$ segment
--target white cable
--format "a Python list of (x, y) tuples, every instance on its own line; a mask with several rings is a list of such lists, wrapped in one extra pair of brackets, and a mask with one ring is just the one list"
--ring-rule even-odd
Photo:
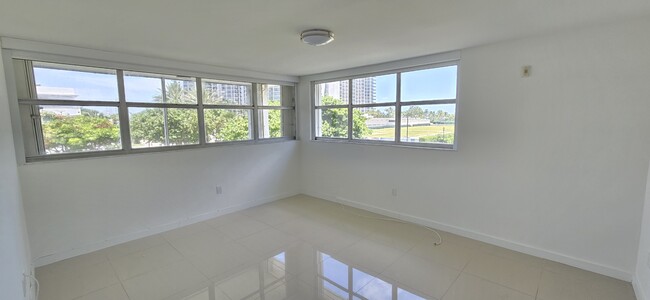
[(380, 217), (366, 216), (352, 212), (353, 211), (346, 210), (345, 205), (341, 203), (339, 203), (339, 204), (343, 210), (356, 216), (371, 219), (390, 221), (405, 224), (411, 224), (419, 226), (424, 228), (435, 233), (438, 237), (438, 241), (434, 242), (434, 246), (438, 246), (442, 244), (443, 240), (441, 235), (434, 229), (430, 227), (423, 225), (409, 222), (394, 218), (389, 217), (383, 218), (385, 217)]
[[(34, 275), (30, 274), (24, 274), (23, 273), (24, 277), (29, 278), (31, 282), (35, 283), (36, 287), (35, 300), (38, 300), (40, 292), (40, 284), (38, 280)], [(30, 287), (31, 289), (31, 285), (30, 283)]]

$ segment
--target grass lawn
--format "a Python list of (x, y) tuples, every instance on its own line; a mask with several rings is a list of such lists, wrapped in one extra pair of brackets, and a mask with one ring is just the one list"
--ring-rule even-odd
[[(422, 137), (436, 135), (444, 133), (447, 134), (453, 134), (455, 126), (447, 124), (436, 124), (438, 125), (422, 126), (417, 126), (405, 128), (402, 128), (401, 133), (401, 137)], [(375, 129), (371, 130), (369, 137), (376, 138), (389, 138), (394, 137), (394, 128), (383, 128), (381, 129)], [(408, 129), (408, 135), (406, 134)]]

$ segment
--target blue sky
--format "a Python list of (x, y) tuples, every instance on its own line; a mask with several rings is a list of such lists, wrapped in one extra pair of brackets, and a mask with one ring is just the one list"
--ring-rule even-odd
[[(35, 67), (34, 72), (37, 85), (51, 87), (64, 87), (73, 88), (78, 96), (78, 100), (118, 101), (117, 78), (113, 71), (107, 69), (114, 74), (82, 72)], [(401, 101), (445, 99), (452, 99), (456, 98), (457, 65), (439, 68), (405, 72), (401, 76)], [(159, 78), (128, 76), (128, 72), (125, 77), (125, 90), (127, 101), (148, 102), (153, 102), (154, 97), (160, 95), (161, 84)], [(396, 74), (376, 76), (376, 102), (393, 102), (396, 98)], [(441, 110), (451, 113), (455, 113), (455, 105), (426, 105), (421, 108), (433, 111)]]

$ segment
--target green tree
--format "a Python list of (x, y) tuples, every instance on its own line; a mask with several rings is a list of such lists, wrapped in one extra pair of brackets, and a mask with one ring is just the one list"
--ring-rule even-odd
[[(281, 110), (268, 110), (268, 121), (269, 133), (269, 137), (274, 138), (282, 136), (282, 127), (281, 120), (282, 116), (281, 114)], [(279, 106), (281, 101), (277, 100), (269, 100), (267, 105), (272, 106)]]
[[(321, 119), (321, 135), (325, 137), (347, 137), (348, 118), (347, 109), (345, 108), (334, 108), (332, 109), (323, 109)], [(359, 110), (355, 110), (353, 113), (353, 122), (352, 133), (354, 138), (361, 138), (371, 134), (371, 130), (367, 127), (366, 122), (367, 118), (363, 116)], [(326, 96), (321, 99), (321, 105), (325, 106), (328, 105), (339, 105), (344, 104), (342, 100), (334, 98), (331, 96)]]
[(425, 111), (419, 106), (410, 106), (402, 115), (403, 117), (416, 118), (426, 118)]
[(41, 114), (45, 147), (48, 153), (57, 153), (119, 149), (120, 147), (120, 133), (117, 115), (106, 115), (94, 110), (82, 108), (81, 114), (72, 116), (60, 115), (46, 111)]
[[(143, 143), (149, 145), (165, 145), (165, 134), (170, 145), (177, 145), (198, 143), (199, 135), (197, 109), (170, 108), (165, 110), (161, 108), (146, 109), (131, 116), (130, 121), (132, 139), (137, 143)], [(204, 118), (207, 141), (232, 141), (250, 139), (248, 112), (243, 110), (204, 109)], [(196, 104), (196, 90), (184, 88), (178, 81), (171, 81), (165, 85), (166, 95), (165, 99), (166, 103), (183, 104)], [(211, 99), (211, 103), (221, 103), (220, 97), (210, 89), (204, 89), (203, 93), (204, 99)], [(157, 96), (154, 101), (161, 103), (163, 100), (162, 96)], [(165, 132), (165, 114), (167, 122), (167, 132)]]

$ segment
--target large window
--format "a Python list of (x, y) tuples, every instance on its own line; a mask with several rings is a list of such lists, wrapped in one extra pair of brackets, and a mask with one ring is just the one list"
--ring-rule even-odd
[(409, 69), (367, 76), (316, 82), (313, 84), (314, 98), (314, 138), (318, 140), (343, 140), (384, 144), (398, 144), (424, 146), (438, 148), (455, 148), (455, 137), (457, 90), (457, 63), (446, 64), (413, 69)]
[(73, 157), (149, 151), (145, 148), (160, 149), (208, 145), (237, 142), (253, 142), (261, 140), (294, 138), (294, 124), (295, 116), (293, 86), (250, 82), (239, 82), (164, 74), (13, 59), (26, 155), (28, 160), (49, 157)]

